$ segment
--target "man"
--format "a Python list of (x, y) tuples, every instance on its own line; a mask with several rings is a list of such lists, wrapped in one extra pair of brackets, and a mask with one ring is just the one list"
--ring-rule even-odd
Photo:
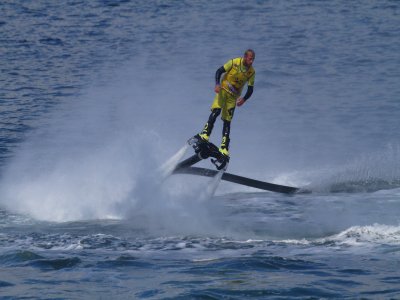
[[(222, 141), (219, 150), (224, 155), (229, 156), (230, 130), (230, 126), (236, 105), (241, 106), (249, 99), (253, 92), (255, 77), (255, 71), (252, 65), (255, 58), (255, 53), (251, 48), (245, 51), (244, 56), (230, 60), (216, 71), (215, 78), (216, 84), (214, 90), (216, 94), (214, 101), (211, 107), (211, 113), (207, 122), (202, 131), (199, 135), (203, 140), (208, 141), (217, 117), (222, 113), (221, 119), (223, 120)], [(241, 97), (241, 93), (243, 88), (247, 82), (247, 91), (244, 97)], [(222, 80), (220, 84), (220, 78), (223, 73), (225, 73)]]

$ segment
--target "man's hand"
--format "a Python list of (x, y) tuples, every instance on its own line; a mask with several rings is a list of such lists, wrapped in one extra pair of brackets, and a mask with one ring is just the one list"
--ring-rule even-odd
[(239, 97), (241, 98), (238, 98), (236, 102), (237, 106), (239, 106), (239, 107), (243, 105), (245, 102), (245, 101), (243, 97)]
[(216, 87), (214, 89), (215, 93), (217, 93), (217, 95), (220, 91), (220, 85), (218, 84), (214, 86)]

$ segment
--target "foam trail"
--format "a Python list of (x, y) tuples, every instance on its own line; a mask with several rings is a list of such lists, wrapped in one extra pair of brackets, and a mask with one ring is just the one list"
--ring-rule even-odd
[(318, 192), (372, 192), (384, 189), (392, 189), (400, 187), (400, 145), (389, 145), (384, 149), (376, 153), (363, 154), (346, 164), (334, 166), (310, 172), (306, 175), (310, 183), (306, 188)]
[(165, 178), (169, 176), (174, 170), (177, 165), (182, 159), (186, 153), (190, 145), (186, 144), (182, 147), (182, 148), (178, 150), (176, 154), (175, 154), (170, 158), (159, 168), (159, 172), (160, 172), (163, 178)]

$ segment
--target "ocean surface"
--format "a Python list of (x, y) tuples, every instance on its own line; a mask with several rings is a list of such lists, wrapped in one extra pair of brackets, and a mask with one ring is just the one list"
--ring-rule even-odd
[[(400, 299), (400, 2), (395, 0), (367, 1), (156, 1), (103, 0), (25, 1), (2, 0), (0, 8), (0, 299)], [(268, 182), (298, 187), (312, 192), (284, 195), (191, 175), (168, 175), (164, 171), (192, 153), (185, 145), (186, 140), (201, 130), (208, 117), (213, 95), (215, 71), (229, 59), (241, 56), (248, 47), (255, 50), (256, 81), (254, 94), (244, 106), (236, 109), (232, 125), (229, 172)], [(211, 140), (217, 144), (221, 141), (221, 123), (218, 119)], [(213, 169), (210, 162), (203, 161), (199, 165)]]

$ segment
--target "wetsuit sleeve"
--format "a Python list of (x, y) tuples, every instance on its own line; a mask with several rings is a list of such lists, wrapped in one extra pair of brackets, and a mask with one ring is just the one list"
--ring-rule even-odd
[(248, 86), (245, 96), (243, 97), (246, 102), (249, 98), (250, 98), (252, 94), (254, 89), (255, 77), (255, 71), (252, 76), (249, 78), (248, 82)]
[(215, 82), (216, 84), (220, 84), (220, 79), (223, 73), (227, 71), (224, 68), (224, 66), (222, 66), (216, 71), (215, 78)]
[(254, 74), (249, 78), (248, 82), (248, 86), (254, 86), (255, 80), (255, 71)]
[(253, 92), (254, 87), (249, 85), (248, 86), (247, 91), (244, 97), (243, 97), (246, 102), (251, 96)]
[(223, 73), (226, 72), (230, 71), (233, 65), (233, 60), (230, 60), (223, 65), (223, 66), (218, 69), (215, 75), (215, 78), (216, 84), (220, 84), (220, 79)]

